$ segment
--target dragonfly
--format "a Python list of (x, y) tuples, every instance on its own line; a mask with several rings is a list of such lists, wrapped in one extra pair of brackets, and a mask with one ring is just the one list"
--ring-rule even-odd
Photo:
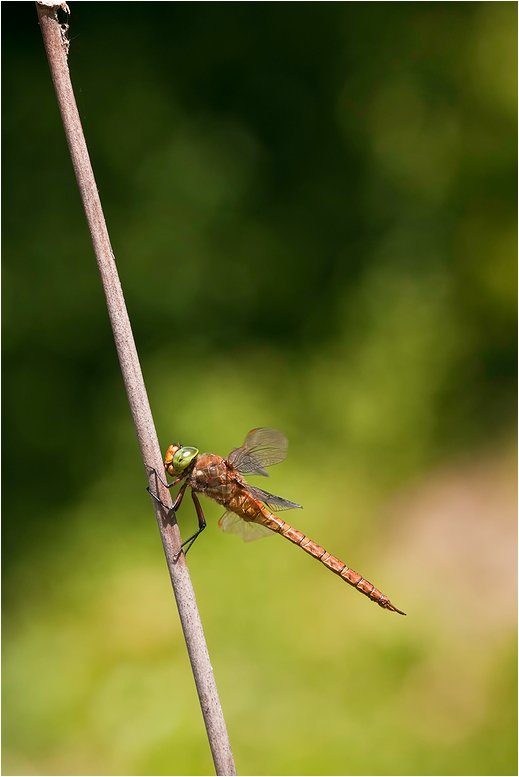
[[(198, 530), (182, 544), (180, 552), (186, 553), (206, 527), (206, 522), (197, 493), (209, 498), (226, 508), (219, 522), (222, 531), (236, 534), (249, 541), (277, 533), (299, 546), (325, 566), (382, 608), (403, 615), (407, 614), (394, 606), (389, 599), (371, 583), (307, 537), (273, 513), (302, 507), (300, 505), (248, 484), (244, 475), (257, 475), (268, 477), (265, 468), (281, 462), (286, 458), (288, 441), (280, 431), (268, 428), (256, 428), (249, 432), (241, 447), (233, 449), (226, 459), (211, 453), (200, 454), (197, 448), (171, 444), (166, 453), (164, 465), (167, 474), (175, 480), (166, 484), (155, 470), (163, 485), (170, 488), (182, 483), (172, 508), (174, 516), (181, 505), (186, 489), (190, 488), (198, 519)], [(151, 495), (160, 502), (159, 498), (150, 491)]]

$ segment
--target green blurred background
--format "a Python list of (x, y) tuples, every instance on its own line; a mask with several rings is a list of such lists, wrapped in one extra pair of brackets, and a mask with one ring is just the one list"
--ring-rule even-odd
[[(393, 3), (72, 3), (69, 65), (163, 450), (173, 441), (225, 455), (255, 426), (279, 427), (291, 440), (287, 461), (271, 471), (270, 490), (305, 506), (289, 516), (300, 529), (376, 584), (408, 618), (382, 611), (293, 546), (276, 537), (249, 544), (218, 531), (219, 507), (204, 502), (209, 527), (188, 559), (238, 770), (248, 775), (508, 775), (517, 773), (516, 752), (516, 91), (517, 5), (511, 2)], [(45, 57), (33, 3), (3, 3), (3, 385), (4, 479), (3, 546), (3, 774), (135, 775), (212, 774), (213, 767), (114, 348), (103, 296)], [(185, 537), (197, 520), (189, 499), (178, 516)]]

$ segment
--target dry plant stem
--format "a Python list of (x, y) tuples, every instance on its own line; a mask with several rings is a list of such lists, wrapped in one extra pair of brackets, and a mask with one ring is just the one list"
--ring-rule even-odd
[[(160, 451), (136, 349), (101, 205), (71, 85), (66, 55), (68, 46), (57, 16), (57, 8), (66, 5), (61, 3), (36, 3), (38, 16), (71, 156), (91, 235), (104, 290), (122, 372), (142, 454), (144, 461), (164, 473)], [(202, 710), (217, 775), (235, 775), (236, 771), (195, 597), (184, 556), (175, 563), (174, 556), (180, 550), (181, 539), (176, 521), (166, 523), (164, 510), (156, 500), (150, 500), (154, 507)], [(152, 490), (167, 504), (171, 505), (170, 494), (151, 473), (147, 473)]]

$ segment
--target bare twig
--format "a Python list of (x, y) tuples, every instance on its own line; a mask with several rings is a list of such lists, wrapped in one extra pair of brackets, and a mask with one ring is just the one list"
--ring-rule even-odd
[[(164, 473), (159, 446), (133, 337), (98, 192), (90, 162), (70, 79), (67, 62), (68, 44), (66, 37), (66, 25), (61, 25), (56, 11), (61, 7), (68, 15), (69, 9), (64, 2), (36, 2), (41, 29), (71, 156), (91, 235), (104, 290), (122, 372), (144, 462)], [(183, 554), (174, 562), (182, 541), (176, 521), (165, 521), (164, 510), (156, 500), (151, 500), (154, 507), (202, 710), (217, 775), (235, 775), (236, 771), (193, 589)], [(149, 485), (169, 507), (172, 503), (169, 491), (148, 471)]]

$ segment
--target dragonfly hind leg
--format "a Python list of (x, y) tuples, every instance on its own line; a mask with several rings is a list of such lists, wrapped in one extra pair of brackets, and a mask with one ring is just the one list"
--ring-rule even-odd
[(191, 495), (194, 503), (198, 518), (199, 528), (197, 532), (185, 541), (182, 543), (180, 551), (176, 555), (175, 560), (177, 560), (183, 550), (185, 556), (192, 546), (197, 538), (206, 527), (206, 522), (199, 500), (195, 493), (191, 490)]
[[(182, 544), (180, 549), (174, 558), (176, 562), (183, 550), (185, 556), (196, 539), (206, 527), (206, 522), (199, 500), (195, 493), (191, 490), (191, 495), (194, 503), (198, 518), (199, 528), (197, 532), (185, 541)], [(166, 522), (170, 515), (176, 517), (176, 512), (179, 508), (182, 502), (188, 483), (186, 480), (181, 487), (171, 508), (167, 505), (155, 494), (151, 490), (149, 486), (146, 489), (154, 499), (160, 503), (168, 513), (166, 518)], [(182, 478), (179, 478), (171, 483), (165, 482), (155, 468), (150, 467), (164, 486), (168, 489), (178, 484)]]

